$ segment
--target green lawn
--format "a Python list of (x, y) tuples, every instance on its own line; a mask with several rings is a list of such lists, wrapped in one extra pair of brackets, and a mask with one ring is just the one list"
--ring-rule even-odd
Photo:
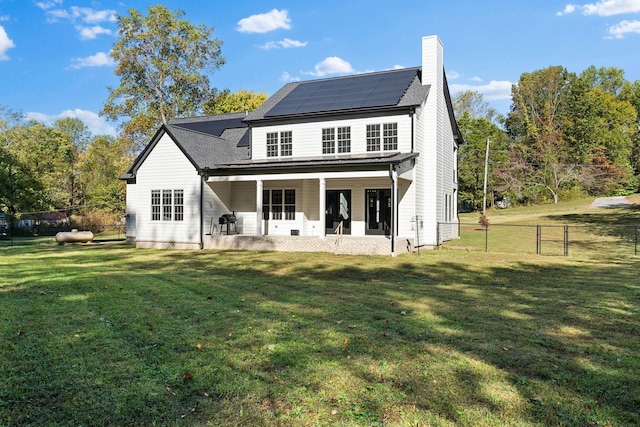
[(57, 246), (47, 239), (31, 244), (0, 247), (0, 425), (88, 425), (399, 426), (640, 426), (640, 258), (544, 257), (526, 254), (455, 250), (422, 251), (420, 256), (378, 257), (256, 252), (137, 250), (118, 242)]

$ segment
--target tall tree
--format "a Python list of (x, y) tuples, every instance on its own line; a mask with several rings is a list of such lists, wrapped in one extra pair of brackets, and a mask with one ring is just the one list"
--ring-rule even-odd
[(556, 204), (559, 199), (559, 192), (565, 186), (579, 179), (577, 166), (569, 154), (563, 134), (563, 112), (564, 102), (570, 87), (570, 83), (576, 76), (560, 66), (554, 66), (544, 69), (522, 74), (517, 85), (512, 87), (512, 108), (506, 123), (509, 135), (516, 141), (517, 149), (511, 156), (520, 163), (528, 168), (527, 185), (546, 190)]
[(111, 52), (111, 56), (117, 64), (115, 72), (120, 79), (120, 86), (109, 89), (110, 93), (102, 111), (109, 119), (116, 120), (124, 118), (123, 132), (139, 149), (156, 130), (160, 124), (166, 124), (173, 117), (193, 114), (200, 111), (210, 92), (208, 76), (225, 63), (225, 59), (221, 55), (222, 42), (212, 36), (213, 28), (202, 25), (194, 25), (184, 18), (183, 10), (169, 11), (164, 5), (148, 6), (148, 14), (144, 15), (136, 10), (129, 10), (129, 16), (118, 16), (119, 38)]
[(267, 93), (257, 93), (253, 91), (243, 90), (232, 93), (227, 89), (220, 91), (214, 89), (212, 93), (212, 97), (204, 103), (203, 109), (206, 114), (216, 114), (251, 111), (256, 109), (265, 102), (268, 97)]
[(454, 95), (452, 101), (453, 106), (456, 117), (461, 118), (466, 115), (472, 119), (479, 118), (483, 118), (489, 121), (493, 121), (498, 115), (497, 111), (491, 107), (488, 103), (484, 101), (482, 93), (469, 90), (459, 92)]
[(507, 160), (507, 138), (505, 132), (486, 118), (470, 117), (466, 114), (457, 121), (465, 142), (460, 147), (458, 171), (459, 185), (459, 200), (474, 209), (480, 209), (484, 194), (484, 181), (486, 146), (490, 140), (489, 160), (488, 187), (496, 190), (498, 182), (495, 172), (505, 167)]
[(124, 212), (125, 196), (125, 184), (118, 179), (133, 159), (127, 153), (127, 147), (124, 140), (103, 135), (95, 137), (80, 158), (79, 166), (80, 176), (80, 183), (83, 189), (83, 193), (89, 210), (99, 210), (111, 213), (120, 213)]

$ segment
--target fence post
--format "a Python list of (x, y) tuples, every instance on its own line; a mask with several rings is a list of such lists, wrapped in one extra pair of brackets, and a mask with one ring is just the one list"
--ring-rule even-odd
[(539, 255), (541, 254), (541, 225), (536, 225), (536, 254)]
[(635, 233), (634, 250), (634, 255), (637, 255), (638, 239), (638, 225), (636, 225), (635, 228)]
[(564, 227), (564, 256), (568, 256), (569, 242), (569, 227), (570, 226), (566, 225)]
[(488, 236), (489, 224), (486, 224), (485, 227), (485, 253), (488, 252)]

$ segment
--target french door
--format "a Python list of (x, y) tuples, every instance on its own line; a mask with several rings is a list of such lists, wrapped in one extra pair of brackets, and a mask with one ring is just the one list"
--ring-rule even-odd
[(391, 223), (391, 189), (366, 189), (366, 225), (365, 234), (370, 235), (390, 235)]
[(326, 190), (325, 232), (327, 234), (334, 234), (337, 227), (342, 223), (343, 234), (351, 234), (351, 190)]

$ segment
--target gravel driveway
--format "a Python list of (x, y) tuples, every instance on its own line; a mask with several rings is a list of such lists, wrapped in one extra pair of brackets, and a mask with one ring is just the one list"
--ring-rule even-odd
[(592, 203), (591, 208), (605, 208), (622, 207), (630, 205), (632, 203), (629, 203), (625, 196), (617, 196), (615, 197), (608, 197), (598, 198)]

